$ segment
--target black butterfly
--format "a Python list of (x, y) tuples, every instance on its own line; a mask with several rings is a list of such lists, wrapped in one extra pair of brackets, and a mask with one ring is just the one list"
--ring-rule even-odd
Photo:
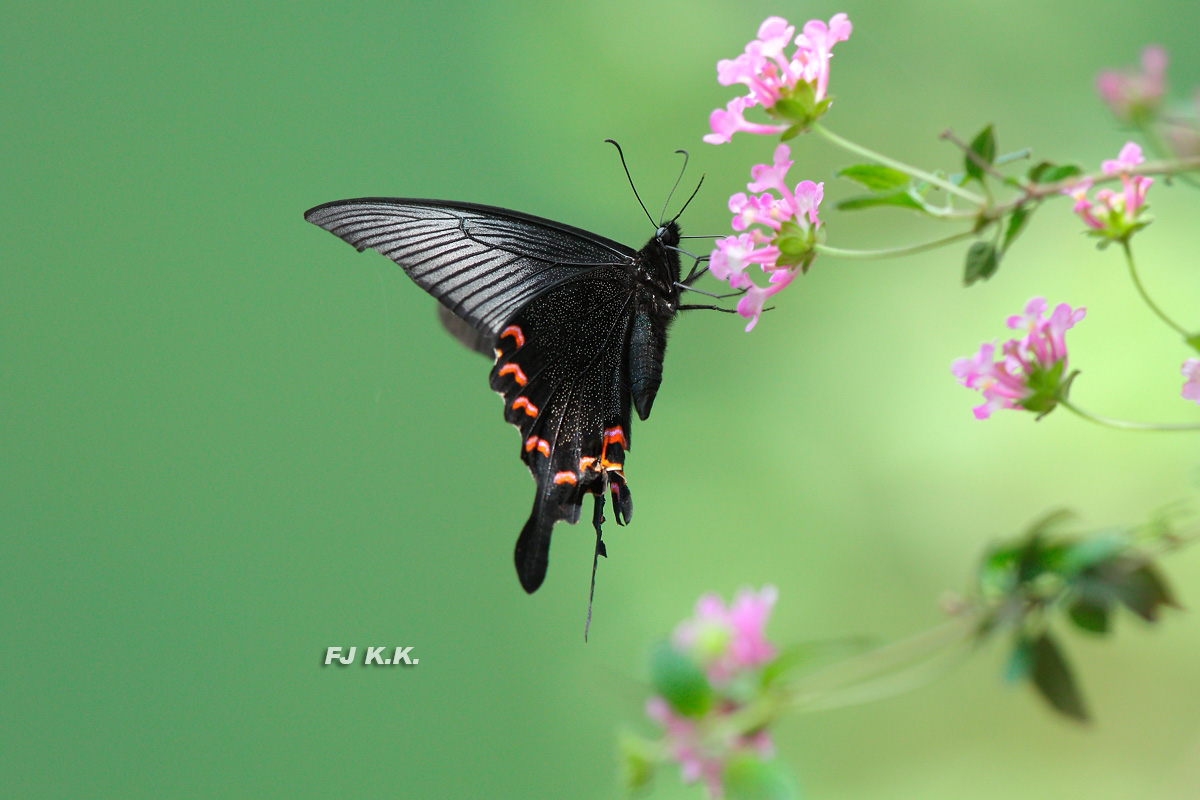
[(538, 483), (532, 511), (516, 543), (515, 562), (521, 584), (529, 594), (537, 590), (545, 578), (552, 529), (557, 521), (578, 522), (585, 494), (594, 494), (597, 556), (605, 554), (600, 532), (605, 494), (611, 493), (617, 524), (626, 524), (633, 514), (631, 496), (623, 471), (625, 452), (631, 445), (630, 404), (644, 421), (650, 414), (661, 380), (668, 327), (681, 309), (679, 292), (704, 272), (694, 268), (682, 283), (676, 219), (664, 222), (640, 251), (575, 227), (507, 209), (469, 203), (417, 199), (363, 198), (324, 203), (304, 213), (305, 219), (333, 233), (359, 250), (374, 249), (397, 263), (420, 286), (440, 301), (439, 315), (448, 329), (467, 346), (495, 359), (489, 385), (505, 398), (504, 419), (521, 429), (521, 456)]

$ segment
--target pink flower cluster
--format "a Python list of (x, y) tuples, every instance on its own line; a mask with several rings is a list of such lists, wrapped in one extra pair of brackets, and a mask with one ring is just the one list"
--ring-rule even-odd
[[(786, 183), (786, 174), (792, 163), (788, 146), (781, 143), (776, 149), (772, 165), (755, 165), (751, 171), (752, 180), (746, 187), (754, 194), (738, 193), (730, 198), (729, 207), (733, 215), (732, 228), (742, 233), (718, 240), (710, 257), (709, 270), (717, 279), (728, 282), (732, 288), (746, 291), (737, 306), (738, 314), (751, 320), (746, 327), (747, 333), (755, 327), (767, 299), (791, 283), (797, 270), (805, 271), (815, 255), (815, 236), (820, 223), (817, 214), (823, 195), (823, 184), (806, 180), (799, 183), (793, 192)], [(768, 275), (768, 286), (757, 286), (745, 270), (755, 263)]]
[(803, 83), (811, 87), (814, 105), (826, 99), (832, 46), (837, 42), (847, 40), (853, 28), (845, 13), (833, 15), (828, 25), (819, 20), (812, 20), (803, 25), (803, 32), (794, 38), (797, 48), (789, 58), (783, 50), (793, 42), (795, 28), (779, 17), (768, 17), (760, 27), (756, 39), (747, 44), (744, 53), (735, 59), (723, 59), (717, 64), (718, 82), (723, 85), (745, 84), (749, 90), (746, 95), (733, 98), (724, 109), (715, 109), (710, 116), (711, 133), (703, 137), (706, 142), (717, 144), (730, 141), (733, 134), (738, 131), (768, 135), (782, 133), (799, 120), (790, 118), (788, 124), (760, 124), (748, 122), (744, 116), (745, 110), (756, 105), (773, 110), (781, 99), (790, 99), (798, 84)]
[(1010, 340), (1000, 348), (1000, 358), (996, 359), (995, 343), (984, 343), (974, 357), (955, 360), (950, 369), (963, 386), (980, 391), (985, 402), (972, 410), (977, 419), (986, 419), (997, 409), (1023, 409), (1043, 413), (1052, 409), (1059, 399), (1058, 393), (1064, 382), (1067, 362), (1065, 332), (1085, 317), (1086, 308), (1073, 309), (1065, 304), (1059, 304), (1048, 318), (1042, 319), (1047, 307), (1044, 298), (1034, 297), (1027, 304), (1023, 315), (1010, 316), (1005, 322), (1009, 328), (1027, 332), (1022, 338)]
[(1104, 188), (1097, 190), (1094, 203), (1086, 197), (1092, 186), (1091, 179), (1086, 179), (1063, 191), (1075, 200), (1074, 210), (1095, 234), (1113, 240), (1123, 240), (1140, 228), (1148, 224), (1148, 220), (1138, 220), (1138, 216), (1145, 207), (1146, 192), (1154, 180), (1146, 176), (1132, 174), (1132, 170), (1144, 162), (1141, 147), (1131, 141), (1125, 144), (1116, 159), (1106, 160), (1101, 164), (1104, 175), (1116, 175), (1120, 177), (1123, 189), (1119, 192)]
[(1119, 119), (1127, 120), (1150, 113), (1160, 105), (1165, 91), (1165, 71), (1167, 63), (1167, 53), (1160, 45), (1150, 45), (1143, 50), (1141, 58), (1141, 71), (1106, 70), (1097, 75), (1096, 86), (1102, 99)]
[(1182, 366), (1181, 371), (1186, 380), (1181, 393), (1182, 397), (1200, 404), (1200, 359), (1190, 358), (1185, 361)]
[[(726, 687), (752, 670), (769, 662), (776, 654), (775, 647), (765, 639), (765, 627), (777, 599), (777, 590), (770, 585), (758, 591), (742, 588), (728, 607), (717, 594), (706, 594), (698, 599), (693, 616), (676, 626), (671, 638), (672, 646), (702, 668), (713, 688)], [(719, 797), (723, 794), (722, 777), (731, 756), (750, 753), (766, 758), (773, 756), (773, 744), (768, 731), (762, 730), (749, 734), (730, 733), (722, 737), (714, 733), (714, 723), (742, 706), (729, 696), (718, 696), (708, 714), (698, 718), (678, 714), (664, 698), (656, 696), (647, 701), (646, 714), (664, 729), (666, 747), (672, 758), (680, 764), (682, 778), (687, 784), (703, 780), (711, 798)]]
[(665, 700), (656, 696), (647, 701), (645, 710), (649, 718), (664, 728), (667, 748), (672, 758), (680, 764), (681, 779), (688, 784), (703, 780), (711, 799), (723, 796), (723, 774), (730, 756), (735, 753), (754, 753), (766, 759), (774, 755), (774, 747), (769, 733), (764, 730), (745, 736), (736, 736), (725, 741), (708, 741), (696, 720), (676, 714)]
[(725, 685), (739, 673), (770, 661), (775, 656), (775, 647), (765, 640), (765, 626), (777, 599), (777, 590), (772, 586), (767, 586), (757, 593), (749, 589), (740, 590), (728, 608), (717, 594), (706, 594), (698, 599), (693, 617), (680, 623), (673, 632), (672, 642), (677, 649), (690, 655), (701, 665), (713, 685)]

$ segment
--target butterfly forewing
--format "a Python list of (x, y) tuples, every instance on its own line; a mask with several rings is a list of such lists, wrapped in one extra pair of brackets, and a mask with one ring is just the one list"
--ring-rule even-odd
[(409, 199), (366, 198), (328, 203), (307, 211), (304, 218), (338, 236), (360, 250), (374, 249), (399, 264), (414, 281), (464, 321), (494, 339), (515, 313), (540, 292), (598, 266), (625, 263), (635, 255), (634, 250), (614, 241), (566, 225), (504, 209), (478, 205)]

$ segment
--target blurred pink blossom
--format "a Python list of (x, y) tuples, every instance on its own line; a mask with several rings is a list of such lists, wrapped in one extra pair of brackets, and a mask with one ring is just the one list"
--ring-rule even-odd
[(976, 419), (986, 419), (997, 409), (1023, 409), (1044, 413), (1052, 409), (1058, 400), (1058, 392), (1066, 378), (1067, 355), (1065, 332), (1085, 317), (1086, 308), (1073, 309), (1065, 304), (1058, 305), (1048, 318), (1043, 319), (1047, 306), (1044, 298), (1034, 297), (1026, 305), (1024, 314), (1011, 316), (1006, 320), (1008, 327), (1026, 332), (1022, 338), (1010, 340), (1000, 348), (1000, 357), (996, 359), (996, 344), (984, 343), (973, 357), (955, 360), (950, 369), (962, 385), (980, 391), (985, 402), (972, 410)]

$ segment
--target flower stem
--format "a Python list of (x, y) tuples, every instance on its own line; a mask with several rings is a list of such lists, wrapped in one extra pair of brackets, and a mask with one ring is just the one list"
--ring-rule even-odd
[(838, 662), (792, 682), (787, 688), (789, 704), (794, 707), (808, 709), (831, 708), (899, 694), (929, 683), (965, 654), (961, 646), (968, 643), (977, 629), (979, 618), (977, 609), (967, 609), (946, 623), (908, 638), (887, 644), (863, 654)]
[(1200, 423), (1182, 424), (1144, 423), (1125, 421), (1096, 415), (1081, 409), (1066, 399), (1060, 399), (1059, 403), (1081, 417), (1097, 424), (1121, 430), (1142, 431), (1200, 431)]
[(1150, 308), (1162, 321), (1182, 335), (1186, 339), (1190, 338), (1189, 332), (1170, 318), (1154, 303), (1145, 290), (1137, 273), (1129, 242), (1125, 239), (1121, 241), (1131, 277), (1138, 292), (1144, 301)]
[(820, 244), (814, 246), (818, 253), (836, 257), (865, 260), (896, 257), (920, 253), (975, 236), (976, 231), (968, 230), (939, 239), (919, 244), (879, 250), (853, 250), (838, 248)]
[(978, 207), (984, 205), (984, 199), (975, 194), (944, 179), (907, 164), (892, 159), (841, 137), (829, 130), (819, 123), (813, 122), (810, 128), (835, 145), (855, 154), (900, 171), (957, 196)]

